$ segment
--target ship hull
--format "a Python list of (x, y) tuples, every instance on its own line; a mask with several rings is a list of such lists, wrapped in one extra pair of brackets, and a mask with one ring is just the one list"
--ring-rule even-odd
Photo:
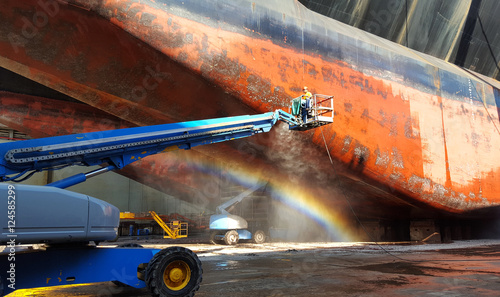
[[(307, 187), (326, 187), (317, 196), (333, 209), (342, 201), (331, 197), (339, 193), (336, 182), (347, 177), (351, 195), (357, 187), (364, 189), (363, 196), (356, 200), (369, 217), (383, 216), (389, 212), (371, 210), (379, 205), (386, 210), (399, 207), (405, 209), (404, 216), (412, 216), (414, 208), (460, 214), (496, 207), (500, 204), (500, 132), (499, 128), (500, 84), (496, 81), (387, 41), (309, 11), (295, 1), (106, 1), (92, 2), (73, 0), (68, 4), (55, 1), (7, 1), (1, 19), (0, 66), (135, 125), (147, 125), (195, 119), (264, 112), (287, 107), (291, 99), (299, 95), (304, 84), (313, 92), (334, 96), (335, 119), (333, 124), (296, 136), (290, 136), (282, 130), (242, 142), (199, 148), (198, 152), (220, 161), (234, 164), (268, 179), (296, 176), (309, 180)], [(296, 147), (298, 164), (290, 168), (288, 159), (281, 154), (286, 147)], [(334, 161), (330, 162), (325, 146)]]

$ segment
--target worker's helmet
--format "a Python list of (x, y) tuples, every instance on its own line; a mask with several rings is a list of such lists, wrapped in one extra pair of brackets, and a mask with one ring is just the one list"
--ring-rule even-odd
[(307, 91), (308, 90), (307, 86), (304, 86), (303, 89), (303, 91)]

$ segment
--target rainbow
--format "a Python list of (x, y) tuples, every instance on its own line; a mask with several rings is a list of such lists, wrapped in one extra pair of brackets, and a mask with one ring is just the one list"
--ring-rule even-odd
[[(274, 175), (269, 176), (253, 168), (247, 166), (229, 167), (223, 167), (212, 162), (208, 162), (205, 158), (198, 158), (194, 160), (190, 158), (186, 158), (187, 165), (197, 170), (206, 174), (214, 174), (223, 170), (225, 178), (246, 188), (250, 188), (263, 180), (268, 180), (267, 191), (270, 193), (273, 200), (292, 210), (289, 214), (298, 214), (298, 217), (305, 217), (310, 221), (321, 227), (324, 234), (332, 241), (357, 241), (358, 237), (355, 230), (352, 229), (352, 221), (348, 221), (345, 214), (340, 213), (340, 208), (333, 205), (326, 199), (322, 199), (318, 198), (321, 193), (310, 189), (305, 185), (294, 182), (284, 174)], [(306, 223), (310, 226), (310, 222)]]

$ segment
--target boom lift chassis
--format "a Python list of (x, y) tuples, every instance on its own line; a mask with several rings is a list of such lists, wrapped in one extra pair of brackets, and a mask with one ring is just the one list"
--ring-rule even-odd
[[(99, 242), (116, 238), (119, 221), (119, 210), (110, 204), (95, 198), (63, 189), (79, 183), (93, 176), (112, 170), (116, 170), (147, 156), (176, 149), (189, 149), (195, 146), (242, 138), (269, 131), (280, 120), (286, 122), (291, 130), (303, 131), (333, 122), (333, 100), (327, 95), (320, 103), (307, 106), (307, 116), (303, 119), (281, 110), (260, 114), (105, 131), (12, 142), (0, 144), (0, 201), (0, 244), (6, 246), (0, 256), (0, 297), (18, 289), (110, 281), (137, 288), (148, 287), (153, 296), (193, 296), (200, 286), (203, 271), (200, 260), (191, 250), (181, 247), (173, 247), (161, 250), (136, 247), (135, 246), (110, 248), (96, 246)], [(54, 170), (73, 165), (86, 166), (101, 165), (101, 169), (73, 176), (41, 187), (11, 183), (29, 178), (33, 173), (48, 170)], [(32, 244), (43, 244), (41, 248), (34, 249)]]

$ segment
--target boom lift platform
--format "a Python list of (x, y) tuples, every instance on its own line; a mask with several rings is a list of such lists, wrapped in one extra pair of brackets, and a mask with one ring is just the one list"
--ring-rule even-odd
[[(0, 297), (17, 289), (110, 281), (138, 288), (147, 286), (153, 296), (192, 296), (199, 288), (202, 278), (202, 264), (194, 252), (182, 247), (174, 247), (161, 250), (129, 247), (105, 248), (96, 246), (98, 242), (117, 238), (120, 212), (115, 206), (95, 198), (63, 189), (82, 182), (89, 178), (108, 171), (116, 170), (150, 155), (178, 149), (189, 149), (196, 146), (248, 137), (260, 133), (269, 132), (278, 120), (286, 122), (291, 130), (305, 130), (317, 127), (333, 120), (333, 107), (330, 121), (318, 117), (318, 108), (314, 114), (306, 115), (306, 122), (282, 110), (261, 114), (231, 117), (70, 135), (11, 142), (0, 144), (0, 182), (1, 197), (6, 197), (0, 204), (0, 221), (0, 244), (7, 246), (0, 255)], [(75, 175), (43, 186), (35, 186), (7, 183), (28, 179), (33, 173), (49, 170), (54, 170), (73, 165), (86, 166), (101, 165), (101, 169)], [(44, 249), (25, 248), (19, 244), (46, 244)]]
[(333, 96), (319, 94), (315, 94), (310, 98), (301, 96), (294, 98), (291, 102), (290, 113), (297, 119), (298, 125), (290, 125), (290, 130), (296, 130), (303, 131), (329, 124), (333, 122), (334, 115)]

